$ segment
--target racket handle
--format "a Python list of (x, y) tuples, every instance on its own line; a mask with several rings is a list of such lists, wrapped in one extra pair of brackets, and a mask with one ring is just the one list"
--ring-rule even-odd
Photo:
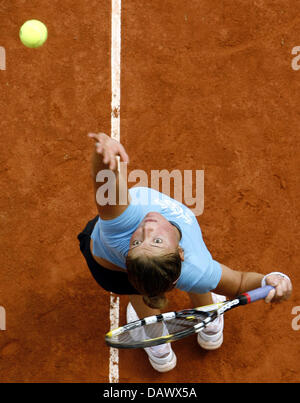
[(239, 301), (243, 304), (247, 304), (266, 298), (269, 293), (274, 287), (268, 285), (260, 288), (255, 289), (245, 293), (241, 294), (242, 301)]

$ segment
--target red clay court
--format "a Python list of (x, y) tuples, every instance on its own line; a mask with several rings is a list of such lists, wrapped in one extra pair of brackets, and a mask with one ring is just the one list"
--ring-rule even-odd
[[(90, 171), (91, 145), (86, 133), (101, 131), (111, 133), (111, 113), (120, 117), (120, 138), (131, 158), (130, 169), (154, 170), (205, 170), (205, 208), (198, 220), (207, 246), (215, 259), (234, 269), (264, 273), (281, 270), (292, 278), (293, 294), (289, 301), (278, 305), (260, 303), (226, 314), (223, 346), (215, 352), (201, 351), (194, 336), (172, 344), (178, 359), (177, 367), (167, 374), (155, 373), (142, 350), (119, 351), (119, 382), (177, 383), (228, 382), (298, 382), (300, 373), (299, 332), (292, 327), (293, 308), (299, 306), (299, 193), (300, 70), (293, 68), (293, 49), (300, 45), (300, 3), (295, 0), (153, 0), (149, 1), (123, 0), (121, 19), (121, 111), (112, 111), (111, 38), (112, 2), (103, 0), (57, 1), (2, 0), (0, 6), (0, 46), (6, 50), (6, 69), (0, 71), (1, 161), (0, 227), (1, 237), (0, 305), (6, 309), (6, 331), (0, 331), (0, 382), (109, 382), (110, 349), (105, 345), (104, 336), (110, 325), (110, 297), (92, 278), (80, 253), (76, 236), (88, 221), (96, 215)], [(47, 24), (50, 38), (40, 49), (28, 49), (21, 44), (18, 34), (21, 25), (32, 17)], [(169, 310), (191, 307), (185, 294), (175, 290), (171, 295)], [(127, 297), (120, 297), (120, 323), (124, 323)]]

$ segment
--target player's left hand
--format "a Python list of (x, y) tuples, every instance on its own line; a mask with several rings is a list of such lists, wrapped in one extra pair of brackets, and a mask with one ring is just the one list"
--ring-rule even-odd
[(292, 291), (292, 285), (290, 280), (284, 277), (277, 274), (270, 274), (266, 279), (266, 284), (274, 287), (274, 289), (270, 291), (268, 295), (265, 299), (266, 304), (267, 303), (272, 302), (281, 302), (289, 299), (291, 295)]

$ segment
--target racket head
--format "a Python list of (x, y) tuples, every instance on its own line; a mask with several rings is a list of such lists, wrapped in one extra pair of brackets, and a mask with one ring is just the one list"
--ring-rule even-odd
[(108, 332), (105, 337), (106, 344), (112, 347), (121, 349), (144, 348), (172, 342), (196, 333), (206, 326), (205, 325), (217, 317), (217, 310), (204, 312), (196, 309), (192, 309), (158, 315), (131, 322), (121, 327)]
[(107, 345), (117, 348), (144, 348), (171, 342), (199, 332), (203, 328), (218, 316), (224, 314), (224, 312), (241, 305), (245, 305), (259, 300), (265, 298), (273, 287), (267, 286), (241, 294), (234, 299), (188, 310), (184, 310), (177, 312), (171, 312), (158, 315), (131, 322), (117, 329), (115, 329), (107, 333), (105, 339)]

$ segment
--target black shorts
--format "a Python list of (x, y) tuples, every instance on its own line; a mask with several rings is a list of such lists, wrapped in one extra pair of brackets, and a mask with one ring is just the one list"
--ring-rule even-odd
[(124, 272), (111, 270), (105, 268), (96, 262), (92, 255), (90, 251), (90, 241), (92, 232), (95, 225), (98, 219), (97, 215), (93, 220), (89, 221), (83, 231), (78, 235), (78, 239), (80, 244), (80, 249), (94, 278), (99, 285), (107, 291), (122, 295), (139, 294), (139, 293), (131, 284), (128, 279), (127, 271)]

